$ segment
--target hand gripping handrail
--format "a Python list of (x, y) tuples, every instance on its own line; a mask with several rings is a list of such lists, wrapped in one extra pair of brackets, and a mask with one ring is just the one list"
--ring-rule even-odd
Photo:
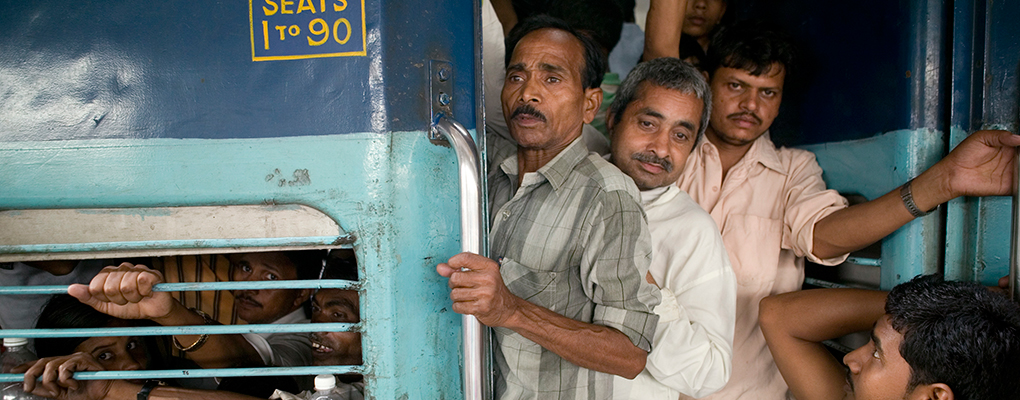
[[(431, 128), (445, 137), (452, 145), (457, 155), (460, 183), (460, 201), (461, 215), (462, 251), (481, 254), (483, 236), (481, 167), (478, 150), (472, 137), (463, 125), (446, 117), (441, 113), (437, 113)], [(484, 338), (485, 329), (473, 315), (463, 315), (462, 320), (463, 352), (463, 375), (464, 395), (466, 400), (486, 400), (487, 392), (485, 360), (486, 348)]]

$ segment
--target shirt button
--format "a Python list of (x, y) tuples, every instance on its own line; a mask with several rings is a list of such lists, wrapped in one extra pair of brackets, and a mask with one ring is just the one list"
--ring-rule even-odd
[(717, 190), (719, 189), (718, 186), (713, 186), (712, 189), (713, 192), (719, 191)]
[(505, 220), (509, 218), (510, 214), (509, 210), (504, 210), (502, 214), (502, 218)]

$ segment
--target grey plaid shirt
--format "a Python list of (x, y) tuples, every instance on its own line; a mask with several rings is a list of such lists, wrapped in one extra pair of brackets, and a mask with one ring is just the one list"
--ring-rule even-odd
[[(518, 176), (515, 144), (490, 136), (490, 155), (506, 157), (488, 173), (491, 214), (490, 255), (501, 262), (501, 275), (509, 290), (519, 297), (572, 319), (614, 328), (624, 333), (638, 347), (649, 351), (658, 319), (652, 310), (659, 302), (659, 291), (644, 280), (650, 261), (651, 249), (646, 220), (637, 200), (638, 192), (630, 178), (596, 154), (589, 154), (582, 140), (576, 140), (536, 173), (526, 174), (520, 188), (516, 188)], [(495, 328), (498, 349), (495, 359), (499, 374), (495, 391), (500, 399), (609, 399), (612, 395), (612, 376), (578, 367), (509, 329)]]

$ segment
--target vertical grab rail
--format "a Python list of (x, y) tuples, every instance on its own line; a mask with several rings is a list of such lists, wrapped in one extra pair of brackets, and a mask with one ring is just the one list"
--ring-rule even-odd
[[(460, 192), (462, 251), (481, 254), (483, 233), (482, 207), (481, 168), (478, 149), (470, 133), (459, 123), (447, 117), (442, 113), (437, 113), (431, 128), (446, 138), (452, 144), (457, 156), (460, 181)], [(481, 400), (489, 398), (488, 390), (491, 386), (486, 384), (485, 341), (485, 329), (473, 315), (463, 315), (462, 320), (463, 352), (464, 363), (463, 378), (465, 400)]]
[(1012, 198), (1012, 219), (1010, 256), (1009, 283), (1009, 289), (1011, 294), (1011, 298), (1015, 301), (1020, 301), (1020, 274), (1020, 152), (1014, 158), (1015, 164), (1014, 168), (1013, 183), (1015, 189)]

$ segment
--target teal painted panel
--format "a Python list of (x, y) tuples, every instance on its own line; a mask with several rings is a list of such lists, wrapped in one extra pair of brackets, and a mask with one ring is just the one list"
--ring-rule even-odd
[[(986, 285), (996, 285), (999, 278), (1009, 274), (1009, 258), (1011, 242), (1012, 198), (1007, 196), (995, 197), (965, 197), (952, 200), (947, 205), (947, 213), (945, 249), (945, 273), (947, 278), (955, 280), (976, 281)], [(951, 140), (953, 148), (970, 135), (964, 129), (953, 127)]]
[[(460, 316), (451, 311), (446, 282), (435, 273), (435, 265), (460, 251), (459, 196), (456, 160), (452, 148), (431, 144), (424, 131), (383, 134), (366, 133), (307, 137), (247, 139), (110, 139), (0, 143), (0, 209), (139, 207), (241, 204), (304, 204), (324, 212), (355, 238), (353, 246), (360, 265), (366, 377), (371, 396), (378, 398), (461, 398), (460, 367)], [(240, 246), (259, 245), (258, 239), (234, 244)]]
[[(915, 130), (899, 130), (859, 140), (804, 146), (804, 149), (814, 152), (823, 171), (823, 178), (828, 186), (842, 193), (859, 194), (870, 200), (885, 194), (919, 174), (939, 160), (944, 154), (943, 134), (926, 128)], [(881, 287), (887, 290), (917, 275), (940, 272), (942, 224), (938, 214), (934, 214), (914, 220), (882, 240), (882, 264)]]

